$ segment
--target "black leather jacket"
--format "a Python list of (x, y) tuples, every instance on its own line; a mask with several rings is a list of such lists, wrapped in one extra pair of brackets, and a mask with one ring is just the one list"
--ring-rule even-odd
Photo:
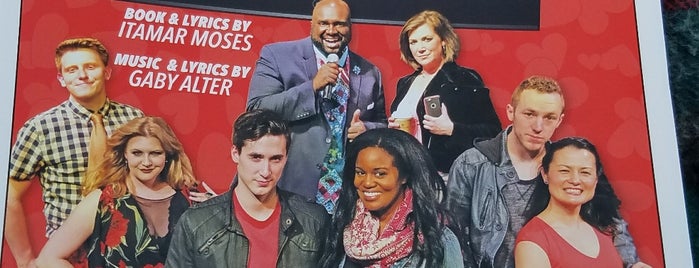
[[(236, 184), (234, 183), (230, 190), (221, 195), (199, 204), (187, 210), (181, 217), (174, 231), (165, 266), (170, 267), (247, 267), (249, 247), (249, 242), (233, 212), (232, 191)], [(279, 243), (277, 261), (277, 267), (316, 267), (322, 252), (322, 245), (326, 236), (325, 231), (330, 218), (327, 212), (320, 206), (307, 200), (301, 196), (277, 189), (281, 204), (281, 210), (279, 233)]]

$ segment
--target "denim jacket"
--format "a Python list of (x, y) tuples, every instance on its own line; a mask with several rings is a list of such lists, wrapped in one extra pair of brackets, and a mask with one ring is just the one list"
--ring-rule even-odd
[[(464, 264), (458, 240), (456, 236), (449, 228), (445, 227), (442, 234), (441, 239), (444, 246), (444, 256), (441, 267), (444, 268), (462, 268)], [(426, 266), (419, 254), (414, 253), (393, 263), (389, 268), (424, 268)], [(344, 267), (345, 265), (346, 258), (340, 262), (339, 267)]]
[[(232, 191), (236, 184), (235, 182), (230, 190), (222, 195), (213, 198), (188, 209), (181, 217), (175, 228), (165, 267), (246, 267), (248, 263), (249, 242), (233, 212)], [(329, 222), (329, 214), (320, 206), (307, 200), (301, 196), (277, 189), (282, 208), (280, 219), (278, 256), (269, 256), (277, 259), (277, 267), (315, 267), (322, 253), (322, 244), (326, 236), (326, 227)]]
[[(502, 264), (494, 263), (495, 257), (503, 242), (507, 231), (510, 217), (501, 191), (508, 177), (517, 176), (516, 171), (507, 153), (507, 134), (512, 130), (510, 126), (493, 139), (476, 142), (474, 148), (467, 150), (455, 160), (449, 175), (446, 205), (447, 209), (453, 213), (456, 223), (454, 228), (460, 227), (457, 233), (461, 235), (460, 241), (464, 256), (465, 267), (502, 267)], [(627, 228), (627, 223), (622, 219), (618, 225), (620, 232), (614, 238), (614, 244), (626, 267), (639, 261), (635, 246)], [(514, 249), (509, 247), (506, 251), (513, 255)]]

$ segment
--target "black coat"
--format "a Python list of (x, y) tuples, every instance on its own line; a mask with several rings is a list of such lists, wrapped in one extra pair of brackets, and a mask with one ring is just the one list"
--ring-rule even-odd
[[(416, 110), (422, 131), (422, 142), (428, 149), (438, 170), (442, 172), (448, 172), (454, 160), (463, 152), (472, 147), (475, 138), (491, 138), (498, 134), (502, 128), (489, 95), (489, 89), (485, 87), (481, 77), (476, 71), (459, 66), (453, 62), (446, 62), (433, 78), (425, 90), (422, 98), (439, 94), (442, 104), (448, 108), (448, 114), (454, 125), (452, 136), (434, 135), (424, 128), (422, 123), (425, 113), (423, 101), (419, 101)], [(419, 75), (422, 70), (418, 69), (413, 73), (400, 79), (397, 85), (397, 95), (391, 106), (391, 112), (395, 111), (409, 89), (415, 77)]]

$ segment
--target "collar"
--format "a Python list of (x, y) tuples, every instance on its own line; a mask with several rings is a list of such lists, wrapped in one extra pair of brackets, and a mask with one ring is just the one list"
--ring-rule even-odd
[[(347, 61), (347, 59), (349, 56), (349, 50), (347, 45), (343, 50), (341, 54), (339, 55), (339, 59), (337, 63), (340, 67), (344, 67), (344, 65)], [(327, 55), (314, 45), (313, 44), (313, 49), (315, 53), (316, 58), (322, 60), (323, 62), (327, 62)]]
[(488, 161), (498, 166), (505, 166), (510, 163), (510, 159), (507, 150), (507, 138), (508, 134), (512, 129), (512, 125), (509, 125), (505, 130), (501, 131), (498, 135), (493, 138), (484, 140), (476, 139), (474, 142), (474, 148), (476, 149), (488, 159)]
[[(281, 189), (277, 186), (277, 194), (279, 199), (279, 203), (281, 207), (280, 224), (280, 230), (285, 234), (291, 237), (291, 233), (287, 234), (287, 230), (292, 227), (295, 221), (295, 215), (293, 211), (293, 208), (289, 205), (288, 200), (290, 198), (290, 194)], [(237, 231), (242, 232), (242, 228), (240, 224), (236, 218), (235, 220), (235, 215), (233, 211), (233, 192), (235, 188), (238, 184), (238, 175), (236, 174), (230, 187), (228, 191), (225, 193), (223, 195), (226, 201), (229, 206), (225, 213), (229, 213), (227, 227), (228, 230), (233, 231)]]
[[(94, 111), (88, 109), (81, 105), (77, 102), (71, 98), (69, 98), (67, 102), (67, 104), (68, 108), (74, 112), (82, 117), (89, 119), (91, 115)], [(101, 108), (97, 111), (101, 114), (106, 118), (110, 110), (111, 102), (108, 98)]]

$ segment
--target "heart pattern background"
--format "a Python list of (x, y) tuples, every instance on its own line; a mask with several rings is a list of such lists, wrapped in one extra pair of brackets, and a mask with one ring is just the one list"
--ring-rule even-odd
[[(664, 266), (655, 182), (653, 174), (643, 87), (634, 4), (633, 0), (541, 0), (540, 29), (533, 30), (456, 29), (463, 45), (456, 63), (478, 70), (491, 92), (491, 97), (504, 127), (508, 124), (505, 109), (513, 89), (523, 78), (535, 74), (552, 76), (558, 80), (566, 92), (566, 116), (553, 139), (569, 136), (585, 136), (597, 145), (611, 182), (622, 200), (622, 214), (627, 221), (642, 260), (656, 267)], [(80, 36), (90, 36), (100, 39), (108, 48), (113, 58), (116, 53), (151, 56), (165, 59), (158, 71), (165, 72), (168, 59), (197, 61), (254, 67), (262, 46), (269, 43), (308, 37), (310, 22), (306, 19), (289, 19), (114, 1), (50, 1), (22, 0), (17, 80), (12, 127), (13, 136), (27, 119), (65, 100), (68, 92), (57, 83), (53, 55), (55, 45), (63, 39)], [(192, 161), (198, 178), (205, 181), (218, 193), (227, 189), (235, 173), (235, 167), (230, 158), (231, 126), (238, 115), (244, 111), (248, 85), (253, 70), (245, 77), (231, 78), (233, 85), (229, 95), (200, 94), (132, 86), (128, 80), (137, 68), (125, 66), (112, 66), (114, 71), (107, 87), (109, 98), (141, 108), (146, 114), (163, 117), (173, 128)], [(247, 20), (253, 22), (246, 33), (253, 36), (249, 50), (226, 49), (144, 41), (118, 37), (126, 8), (153, 10), (174, 13)], [(378, 66), (382, 73), (387, 106), (395, 97), (397, 79), (412, 72), (411, 68), (401, 60), (397, 41), (401, 26), (354, 23), (350, 48)], [(44, 242), (39, 183), (34, 183), (25, 204), (33, 240), (38, 251)], [(2, 252), (2, 267), (14, 267), (14, 262), (8, 249)]]

